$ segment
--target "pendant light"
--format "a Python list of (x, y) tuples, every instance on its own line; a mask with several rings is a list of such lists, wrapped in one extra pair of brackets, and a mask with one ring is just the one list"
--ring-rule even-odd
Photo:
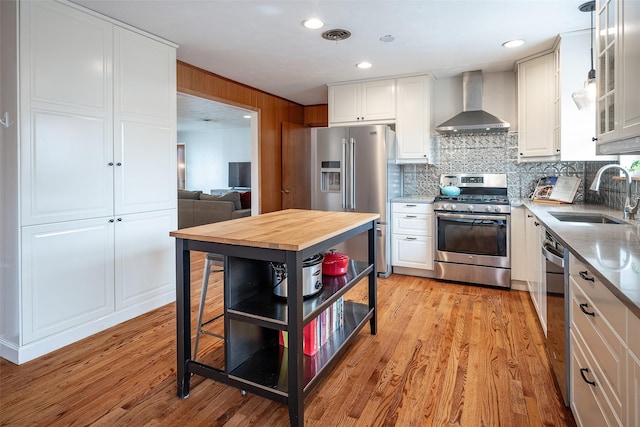
[(591, 68), (588, 73), (587, 78), (582, 88), (572, 93), (572, 97), (578, 108), (580, 110), (593, 106), (595, 102), (596, 90), (596, 80), (595, 82), (596, 73), (594, 68), (593, 49), (594, 37), (593, 32), (594, 28), (593, 15), (595, 8), (595, 0), (592, 0), (580, 5), (578, 9), (582, 12), (590, 12), (591, 16), (590, 39), (591, 43), (590, 58)]

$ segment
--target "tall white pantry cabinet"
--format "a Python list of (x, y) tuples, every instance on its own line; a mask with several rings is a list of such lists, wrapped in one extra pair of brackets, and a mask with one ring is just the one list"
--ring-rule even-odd
[[(14, 69), (2, 75), (3, 89), (14, 86), (18, 92), (13, 96), (3, 94), (0, 114), (9, 113), (10, 126), (3, 129), (2, 158), (2, 272), (0, 330), (0, 356), (18, 364), (27, 361), (175, 300), (175, 248), (169, 232), (176, 229), (176, 45), (68, 3), (49, 0), (25, 1), (1, 1), (4, 46), (6, 25), (14, 28), (15, 47), (2, 50), (2, 70)], [(3, 84), (13, 77), (13, 86)]]

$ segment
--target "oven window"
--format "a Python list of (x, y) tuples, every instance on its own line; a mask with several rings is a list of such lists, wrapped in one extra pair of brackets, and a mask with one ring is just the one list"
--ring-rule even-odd
[(438, 217), (438, 241), (437, 243), (439, 251), (481, 255), (498, 256), (503, 257), (507, 256), (508, 247), (507, 244), (507, 220), (492, 220), (468, 218), (446, 218)]

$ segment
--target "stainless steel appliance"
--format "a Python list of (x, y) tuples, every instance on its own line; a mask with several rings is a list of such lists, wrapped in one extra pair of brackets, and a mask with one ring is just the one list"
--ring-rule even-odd
[[(303, 261), (303, 282), (302, 289), (303, 297), (309, 297), (314, 295), (321, 291), (323, 286), (322, 279), (322, 264), (324, 257), (322, 254), (316, 254), (304, 260)], [(275, 295), (287, 298), (287, 265), (284, 263), (270, 262), (272, 274), (273, 291)]]
[(546, 303), (547, 311), (547, 328), (546, 347), (552, 369), (556, 382), (564, 400), (565, 406), (569, 406), (568, 398), (569, 376), (569, 365), (565, 362), (568, 354), (569, 336), (569, 330), (566, 323), (569, 318), (568, 279), (568, 271), (565, 267), (565, 262), (568, 258), (568, 251), (549, 231), (543, 230), (545, 238), (542, 245), (542, 252), (545, 258)]
[[(389, 202), (391, 198), (399, 196), (401, 192), (400, 166), (395, 164), (395, 133), (386, 124), (374, 126), (338, 127), (315, 129), (312, 132), (312, 209), (331, 211), (346, 211), (376, 213), (380, 215), (377, 230), (378, 238), (376, 248), (377, 254), (376, 267), (379, 275), (387, 277), (391, 272), (390, 257)], [(356, 260), (367, 260), (368, 255), (366, 235), (359, 235), (334, 248)]]
[(510, 206), (507, 194), (507, 181), (506, 174), (459, 174), (444, 174), (440, 178), (440, 187), (457, 187), (461, 190), (458, 196), (437, 196), (434, 201), (436, 246), (435, 251), (435, 278), (507, 288), (511, 288), (510, 261)]

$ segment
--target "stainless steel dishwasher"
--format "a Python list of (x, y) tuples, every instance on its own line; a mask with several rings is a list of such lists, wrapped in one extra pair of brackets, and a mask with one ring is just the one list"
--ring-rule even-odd
[(542, 252), (546, 260), (545, 267), (547, 318), (547, 330), (546, 347), (550, 362), (556, 382), (561, 392), (565, 405), (568, 406), (569, 368), (567, 361), (569, 342), (568, 324), (569, 314), (568, 267), (565, 263), (568, 258), (568, 250), (548, 231), (544, 230), (545, 238), (542, 245)]

